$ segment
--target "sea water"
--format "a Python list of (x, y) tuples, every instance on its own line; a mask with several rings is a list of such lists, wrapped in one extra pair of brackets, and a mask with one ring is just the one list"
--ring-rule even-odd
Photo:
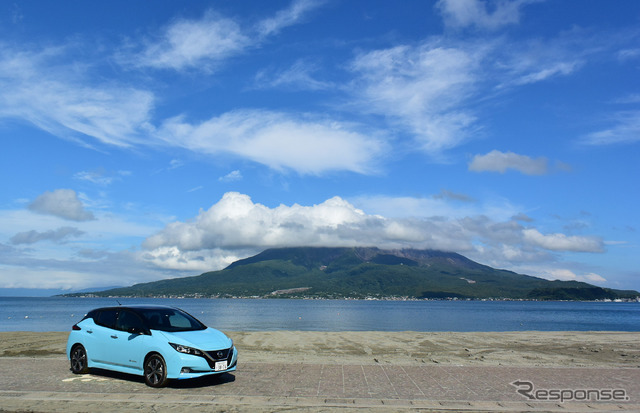
[(479, 301), (377, 301), (353, 300), (249, 299), (207, 299), (79, 298), (56, 297), (38, 298), (0, 297), (0, 331), (67, 331), (90, 310), (97, 307), (131, 304), (160, 304), (182, 308), (209, 326), (228, 331), (262, 331), (285, 330), (328, 331), (452, 331), (460, 332), (483, 331), (640, 331), (640, 303), (588, 302)]

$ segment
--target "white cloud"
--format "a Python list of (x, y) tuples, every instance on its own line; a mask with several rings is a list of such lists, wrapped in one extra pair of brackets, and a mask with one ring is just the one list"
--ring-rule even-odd
[(169, 69), (178, 71), (189, 69), (209, 71), (228, 59), (246, 52), (248, 48), (257, 47), (269, 36), (276, 35), (280, 30), (300, 22), (307, 13), (321, 5), (321, 1), (301, 0), (294, 0), (289, 7), (279, 11), (272, 17), (264, 19), (255, 24), (255, 33), (251, 30), (243, 29), (236, 20), (222, 16), (212, 10), (207, 11), (201, 19), (179, 19), (171, 23), (163, 30), (158, 39), (148, 40), (140, 53), (132, 54), (125, 52), (120, 54), (119, 60), (127, 64), (140, 67), (150, 67), (158, 69)]
[[(370, 196), (358, 196), (351, 199), (354, 204), (361, 209), (365, 209), (371, 213), (390, 218), (422, 218), (445, 217), (452, 219), (458, 219), (473, 215), (479, 215), (489, 213), (488, 208), (483, 207), (466, 202), (462, 203), (458, 202), (448, 202), (451, 198), (438, 196), (426, 197), (372, 195)], [(507, 209), (499, 216), (506, 217), (511, 216), (515, 211), (510, 207), (504, 207)]]
[(469, 165), (469, 170), (476, 172), (486, 172), (484, 171), (505, 173), (507, 169), (513, 169), (528, 175), (545, 175), (548, 171), (548, 162), (546, 158), (538, 158), (534, 159), (528, 156), (516, 154), (512, 152), (503, 152), (494, 150), (485, 155), (475, 155)]
[(352, 92), (359, 101), (361, 110), (385, 116), (399, 124), (413, 135), (420, 146), (428, 153), (435, 154), (458, 145), (474, 131), (475, 115), (465, 108), (466, 99), (472, 96), (478, 80), (476, 71), (484, 52), (481, 48), (473, 50), (466, 50), (460, 47), (445, 47), (436, 42), (426, 42), (418, 47), (402, 46), (361, 54), (351, 63), (351, 68), (358, 76), (352, 87)]
[(92, 171), (82, 171), (75, 174), (74, 178), (79, 180), (86, 181), (96, 184), (104, 186), (110, 185), (114, 180), (118, 180), (125, 176), (131, 175), (130, 171), (121, 170), (114, 173), (109, 173), (101, 169), (97, 169)]
[[(278, 170), (290, 169), (305, 174), (319, 174), (329, 171), (344, 170), (367, 174), (376, 171), (375, 162), (385, 147), (382, 140), (354, 125), (323, 119), (252, 110), (231, 112), (193, 126), (176, 117), (164, 122), (158, 132), (149, 120), (154, 104), (154, 96), (150, 92), (114, 85), (99, 87), (86, 85), (83, 79), (86, 74), (80, 65), (80, 73), (72, 73), (75, 68), (57, 65), (57, 60), (65, 55), (64, 48), (45, 50), (38, 53), (14, 51), (0, 47), (0, 88), (4, 91), (0, 96), (0, 118), (5, 117), (23, 119), (56, 136), (75, 140), (83, 144), (90, 144), (89, 137), (105, 144), (123, 147), (160, 144), (182, 147), (211, 155), (225, 153), (249, 159)], [(82, 171), (75, 178), (108, 185), (112, 179), (94, 172)], [(180, 160), (174, 160), (170, 168), (180, 167)], [(156, 138), (159, 134), (164, 140)]]
[(574, 72), (581, 64), (579, 61), (571, 61), (569, 62), (551, 62), (547, 63), (547, 67), (543, 67), (542, 69), (535, 69), (524, 74), (514, 81), (515, 84), (522, 85), (539, 82), (560, 75), (568, 75)]
[(174, 118), (165, 122), (157, 133), (168, 144), (211, 155), (225, 153), (249, 159), (277, 170), (293, 170), (302, 174), (320, 174), (331, 171), (345, 170), (360, 173), (372, 173), (375, 169), (374, 164), (384, 147), (383, 141), (357, 131), (354, 125), (274, 112), (249, 110), (226, 113), (198, 124), (190, 124), (180, 117)]
[(594, 252), (603, 252), (603, 242), (600, 238), (579, 236), (569, 236), (559, 233), (545, 235), (534, 229), (530, 228), (523, 230), (524, 240), (542, 248), (554, 251)]
[(617, 55), (619, 59), (623, 61), (636, 59), (640, 57), (640, 48), (632, 48), (630, 49), (624, 49), (619, 51)]
[(147, 66), (162, 69), (168, 69), (181, 70), (187, 68), (207, 68), (221, 61), (241, 52), (251, 44), (251, 39), (244, 34), (238, 24), (231, 19), (222, 17), (209, 10), (200, 20), (181, 19), (174, 22), (165, 29), (159, 41), (148, 43), (143, 51), (134, 58), (128, 57), (135, 66)]
[(218, 248), (214, 248), (202, 251), (182, 251), (177, 247), (164, 246), (147, 251), (141, 255), (141, 259), (153, 264), (157, 267), (174, 270), (189, 271), (208, 271), (221, 269), (238, 260), (242, 259), (260, 252), (258, 249), (251, 248), (232, 251)]
[(611, 120), (613, 124), (610, 128), (591, 133), (587, 135), (582, 139), (582, 143), (589, 145), (597, 145), (628, 144), (640, 141), (640, 111), (624, 111), (614, 115)]
[[(494, 30), (506, 25), (518, 23), (520, 18), (520, 9), (525, 5), (532, 2), (532, 0), (500, 0), (496, 1), (470, 0), (441, 0), (435, 5), (441, 11), (446, 25), (453, 27), (463, 27), (474, 26), (478, 28), (485, 29)], [(492, 9), (490, 12), (488, 9), (489, 4)]]
[[(602, 52), (602, 41), (593, 46), (586, 42), (591, 39), (581, 33), (570, 33), (551, 40), (523, 42), (512, 42), (502, 38), (459, 41), (449, 37), (431, 37), (416, 45), (399, 45), (391, 48), (362, 52), (356, 56), (348, 67), (355, 76), (348, 89), (352, 97), (351, 107), (366, 113), (383, 117), (398, 130), (411, 136), (419, 148), (435, 157), (477, 136), (483, 130), (478, 113), (484, 103), (513, 89), (574, 74), (593, 55)], [(503, 7), (505, 3), (499, 3), (498, 8)]]
[(603, 277), (595, 273), (590, 273), (583, 275), (583, 276), (586, 281), (592, 283), (590, 282), (600, 283), (608, 281)]
[(218, 179), (221, 182), (232, 182), (242, 180), (243, 176), (239, 170), (234, 170), (227, 174), (227, 175), (223, 176)]
[(576, 29), (565, 32), (555, 38), (537, 38), (524, 41), (510, 41), (502, 40), (496, 43), (491, 56), (491, 73), (497, 82), (496, 90), (502, 90), (506, 88), (520, 87), (571, 75), (594, 60), (606, 50), (610, 50), (612, 46), (604, 36), (594, 36), (580, 29)]
[[(147, 238), (143, 244), (146, 251), (143, 255), (145, 259), (161, 268), (208, 271), (222, 268), (237, 259), (252, 255), (266, 248), (292, 246), (375, 246), (383, 248), (428, 248), (460, 252), (486, 264), (504, 267), (512, 263), (537, 262), (550, 259), (549, 252), (602, 252), (602, 244), (597, 238), (570, 236), (559, 234), (544, 235), (534, 229), (525, 229), (514, 219), (501, 220), (477, 213), (452, 217), (451, 212), (443, 216), (426, 216), (424, 211), (419, 215), (390, 218), (366, 213), (340, 197), (335, 197), (317, 205), (303, 206), (296, 204), (289, 206), (283, 205), (273, 208), (254, 202), (246, 195), (230, 192), (206, 211), (202, 210), (196, 217), (185, 222), (175, 222), (168, 225), (161, 231)], [(394, 203), (403, 207), (413, 204), (416, 209), (444, 201), (399, 199)], [(514, 210), (505, 211), (500, 216), (515, 216)]]
[(274, 17), (265, 19), (258, 23), (257, 30), (261, 36), (267, 36), (276, 34), (282, 29), (300, 22), (308, 12), (322, 5), (326, 1), (320, 0), (294, 0), (288, 8), (278, 11)]
[[(194, 251), (213, 248), (260, 248), (268, 246), (283, 246), (289, 244), (328, 245), (335, 241), (340, 245), (345, 245), (335, 235), (328, 232), (343, 226), (359, 223), (367, 216), (361, 211), (356, 209), (340, 198), (336, 197), (311, 207), (305, 207), (296, 204), (290, 207), (282, 205), (273, 209), (260, 204), (254, 204), (248, 196), (233, 192), (225, 193), (221, 200), (206, 211), (202, 211), (193, 222), (177, 222), (170, 224), (161, 232), (148, 238), (144, 243), (145, 247), (152, 249), (169, 246), (178, 248), (182, 251)], [(353, 245), (353, 240), (348, 240), (347, 245)]]
[(198, 191), (204, 188), (205, 187), (201, 185), (199, 186), (198, 186), (191, 188), (186, 191), (187, 192), (189, 193)]
[(292, 66), (285, 70), (277, 72), (268, 70), (263, 70), (258, 73), (255, 78), (255, 86), (257, 89), (270, 88), (286, 88), (298, 90), (324, 90), (337, 87), (333, 83), (316, 79), (312, 74), (319, 69), (316, 65), (303, 60), (298, 60)]
[(183, 166), (184, 164), (184, 162), (178, 159), (172, 159), (170, 162), (170, 167), (169, 165), (168, 170), (172, 170), (177, 169)]
[(94, 215), (89, 211), (85, 210), (83, 205), (75, 191), (70, 189), (58, 189), (51, 192), (47, 191), (39, 196), (30, 204), (28, 208), (35, 212), (52, 215), (65, 219), (76, 221), (86, 221), (95, 219)]
[(612, 100), (611, 103), (618, 104), (635, 104), (640, 103), (640, 93), (630, 93), (625, 96)]
[(578, 275), (574, 272), (570, 270), (566, 269), (552, 269), (547, 271), (546, 270), (545, 278), (551, 279), (555, 279), (565, 281), (579, 281), (591, 283), (603, 283), (607, 281), (606, 279), (599, 275), (594, 273), (590, 273), (582, 275)]
[(189, 222), (177, 222), (170, 224), (162, 231), (148, 238), (143, 245), (150, 251), (145, 257), (161, 267), (180, 268), (216, 269), (209, 266), (216, 261), (224, 262), (228, 259), (237, 259), (239, 251), (256, 253), (265, 248), (302, 245), (315, 246), (351, 246), (380, 244), (401, 246), (407, 236), (422, 238), (417, 230), (410, 225), (389, 221), (379, 216), (369, 216), (337, 196), (320, 204), (309, 206), (293, 205), (270, 208), (254, 202), (246, 195), (231, 192), (224, 195), (221, 200)]
[(0, 43), (0, 117), (21, 119), (57, 136), (85, 143), (85, 135), (104, 143), (117, 146), (126, 147), (139, 140), (140, 133), (149, 129), (149, 116), (155, 97), (149, 92), (130, 87), (115, 84), (103, 85), (90, 84), (86, 79), (86, 67), (81, 64), (60, 65), (59, 60), (64, 57), (68, 51), (65, 47), (44, 49), (37, 51), (22, 50), (17, 51)]

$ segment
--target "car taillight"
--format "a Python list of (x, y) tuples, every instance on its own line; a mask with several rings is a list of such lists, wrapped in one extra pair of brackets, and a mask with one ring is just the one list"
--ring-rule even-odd
[(81, 330), (81, 328), (76, 324), (75, 323), (72, 327), (72, 330), (77, 331)]

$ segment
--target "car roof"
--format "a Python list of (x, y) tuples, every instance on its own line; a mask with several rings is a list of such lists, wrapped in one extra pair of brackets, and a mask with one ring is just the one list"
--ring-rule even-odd
[(101, 310), (122, 309), (143, 310), (154, 310), (171, 309), (175, 310), (178, 308), (174, 307), (161, 305), (137, 304), (130, 305), (123, 305), (117, 306), (103, 307), (97, 308), (91, 311)]

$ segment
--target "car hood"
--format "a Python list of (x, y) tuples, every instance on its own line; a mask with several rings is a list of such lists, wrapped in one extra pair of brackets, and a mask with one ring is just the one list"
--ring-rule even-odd
[(213, 328), (206, 328), (208, 329), (194, 331), (172, 332), (153, 330), (153, 334), (160, 334), (166, 338), (168, 342), (174, 343), (196, 348), (207, 351), (209, 350), (224, 349), (231, 347), (233, 341), (223, 333)]

